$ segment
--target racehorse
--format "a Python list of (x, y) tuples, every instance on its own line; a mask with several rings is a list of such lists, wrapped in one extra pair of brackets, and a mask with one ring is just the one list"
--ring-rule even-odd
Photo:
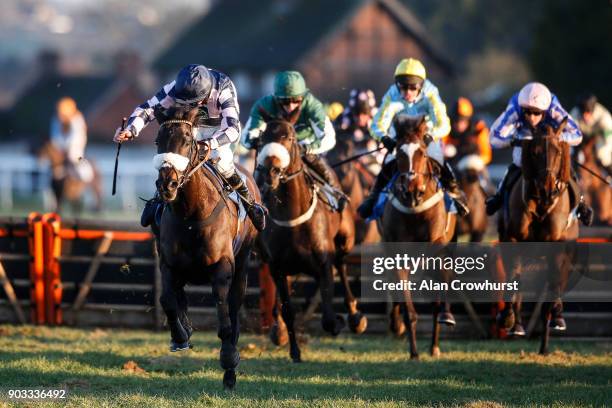
[[(222, 183), (206, 163), (210, 151), (205, 143), (202, 147), (196, 141), (193, 134), (198, 108), (185, 110), (171, 109), (165, 113), (158, 109), (155, 114), (160, 126), (156, 141), (157, 151), (154, 162), (159, 171), (156, 183), (159, 195), (165, 203), (159, 227), (158, 245), (162, 278), (162, 293), (160, 301), (166, 315), (171, 334), (171, 351), (180, 351), (190, 348), (191, 325), (187, 317), (187, 301), (184, 289), (186, 283), (196, 284), (211, 283), (213, 296), (217, 310), (218, 336), (221, 340), (220, 363), (224, 371), (223, 383), (225, 388), (232, 389), (236, 382), (235, 369), (240, 359), (237, 343), (239, 335), (239, 312), (245, 293), (247, 282), (246, 263), (257, 235), (256, 230), (250, 221), (239, 216), (237, 205), (229, 199)], [(256, 201), (260, 201), (259, 192), (252, 177), (241, 169)]]
[(456, 231), (458, 235), (469, 234), (470, 238), (470, 242), (481, 242), (487, 229), (488, 223), (485, 203), (486, 195), (481, 184), (482, 171), (485, 171), (485, 165), (479, 155), (471, 154), (461, 158), (457, 164), (459, 184), (460, 189), (465, 193), (469, 210), (469, 214), (464, 217), (458, 217)]
[[(552, 242), (575, 241), (578, 237), (578, 222), (571, 214), (572, 209), (577, 203), (577, 197), (571, 197), (568, 185), (570, 178), (570, 146), (561, 140), (560, 136), (567, 122), (565, 118), (558, 128), (554, 130), (550, 125), (536, 129), (532, 140), (522, 140), (522, 176), (514, 185), (509, 195), (507, 207), (499, 218), (500, 242)], [(547, 301), (543, 303), (540, 317), (543, 327), (539, 352), (547, 355), (550, 329), (565, 330), (565, 322), (562, 316), (562, 302), (561, 297), (566, 288), (568, 277), (568, 263), (556, 256), (549, 259), (547, 282), (548, 290), (552, 295), (554, 302)], [(509, 330), (509, 335), (522, 336), (526, 334), (522, 325), (521, 310), (522, 297), (519, 293), (513, 297), (512, 302), (506, 302), (504, 309), (498, 316), (498, 321)], [(509, 275), (512, 280), (519, 279), (522, 271), (519, 256), (513, 260), (514, 266)]]
[[(604, 225), (612, 225), (612, 189), (600, 179), (592, 174), (583, 167), (579, 167), (578, 172), (583, 192), (584, 192), (586, 202), (593, 206), (595, 214), (595, 222)], [(597, 172), (600, 168), (596, 154), (596, 137), (585, 138), (582, 143), (576, 148), (575, 156), (581, 164), (590, 169)]]
[[(384, 242), (429, 242), (437, 244), (447, 244), (453, 239), (456, 222), (456, 214), (447, 212), (442, 191), (439, 186), (435, 174), (434, 166), (427, 154), (427, 149), (424, 138), (427, 133), (427, 124), (424, 115), (412, 116), (400, 114), (395, 117), (393, 123), (396, 132), (397, 146), (396, 152), (397, 166), (399, 175), (395, 178), (379, 224)], [(433, 333), (430, 351), (432, 356), (440, 356), (439, 344), (440, 324), (455, 325), (454, 319), (450, 311), (450, 303), (437, 301), (433, 304)], [(411, 359), (417, 359), (416, 332), (417, 315), (409, 291), (404, 291), (404, 301), (401, 305), (404, 321), (403, 327), (408, 329)], [(399, 315), (400, 303), (394, 303), (391, 313), (392, 319)], [(392, 321), (392, 326), (398, 335), (402, 329), (400, 324)], [(410, 278), (406, 270), (400, 272), (399, 278), (403, 280)], [(441, 271), (441, 279), (447, 282), (448, 278), (446, 271)]]
[[(322, 326), (325, 331), (336, 336), (345, 325), (344, 319), (333, 311), (334, 279), (333, 266), (339, 272), (345, 291), (345, 304), (349, 312), (348, 323), (354, 333), (364, 333), (368, 321), (357, 308), (357, 302), (349, 287), (347, 267), (343, 258), (353, 249), (355, 232), (351, 209), (347, 207), (340, 213), (331, 209), (319, 195), (317, 185), (302, 161), (295, 131), (293, 125), (299, 116), (299, 109), (288, 120), (271, 117), (269, 113), (261, 112), (267, 124), (258, 147), (257, 160), (257, 179), (263, 192), (264, 202), (269, 210), (270, 225), (263, 231), (262, 240), (268, 246), (270, 255), (269, 266), (280, 297), (282, 319), (286, 325), (290, 344), (290, 356), (294, 362), (301, 362), (301, 353), (295, 333), (295, 312), (291, 303), (288, 277), (301, 273), (312, 276), (317, 282), (321, 294)], [(284, 336), (273, 333), (282, 324), (277, 313), (277, 321), (270, 334), (277, 339)]]
[[(357, 214), (356, 207), (367, 195), (374, 182), (374, 176), (359, 160), (345, 163), (334, 168), (340, 182), (341, 187), (353, 205), (351, 206), (353, 218), (355, 222), (355, 244), (366, 243), (380, 242), (380, 235), (375, 223), (367, 223)], [(332, 150), (327, 153), (326, 157), (330, 163), (338, 163), (356, 155), (355, 144), (350, 134), (346, 132), (337, 132), (336, 144)]]
[(37, 156), (39, 160), (49, 160), (51, 171), (51, 188), (55, 198), (56, 212), (60, 213), (64, 202), (70, 203), (74, 212), (78, 215), (83, 210), (82, 197), (84, 190), (90, 187), (95, 201), (94, 211), (101, 211), (102, 205), (102, 179), (96, 165), (90, 160), (89, 162), (93, 171), (93, 177), (91, 181), (86, 182), (81, 180), (76, 173), (74, 168), (67, 164), (66, 155), (51, 142), (46, 142), (37, 152)]

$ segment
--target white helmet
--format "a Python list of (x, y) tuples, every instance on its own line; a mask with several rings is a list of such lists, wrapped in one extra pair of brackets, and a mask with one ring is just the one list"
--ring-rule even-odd
[(549, 109), (552, 99), (551, 93), (547, 87), (541, 83), (535, 82), (531, 82), (524, 86), (519, 93), (518, 98), (519, 105), (522, 107), (539, 109), (541, 111), (546, 111)]

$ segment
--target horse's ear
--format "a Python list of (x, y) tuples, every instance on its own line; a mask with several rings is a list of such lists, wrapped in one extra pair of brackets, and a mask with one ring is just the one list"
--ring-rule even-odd
[(568, 117), (566, 116), (561, 122), (555, 131), (555, 136), (560, 137), (564, 130), (568, 122)]
[(154, 115), (157, 120), (160, 124), (166, 121), (168, 118), (166, 114), (165, 109), (160, 106), (162, 105), (157, 105), (154, 109)]
[(421, 117), (418, 123), (418, 132), (421, 137), (423, 137), (428, 131), (428, 126), (426, 118), (426, 115), (421, 115)]

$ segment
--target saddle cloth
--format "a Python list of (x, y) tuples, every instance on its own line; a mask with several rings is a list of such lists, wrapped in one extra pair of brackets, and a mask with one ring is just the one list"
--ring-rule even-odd
[[(384, 213), (384, 209), (386, 204), (389, 199), (389, 194), (392, 190), (393, 185), (399, 174), (396, 172), (389, 182), (380, 194), (376, 203), (371, 217), (366, 220), (368, 222), (374, 220), (380, 219)], [(452, 198), (444, 191), (444, 202), (447, 213), (457, 213), (457, 209)], [(438, 182), (438, 188), (441, 188), (440, 184)]]

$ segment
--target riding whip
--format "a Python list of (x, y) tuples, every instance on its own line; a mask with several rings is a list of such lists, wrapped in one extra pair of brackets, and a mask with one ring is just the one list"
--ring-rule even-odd
[(595, 177), (599, 179), (610, 186), (612, 186), (612, 181), (610, 181), (610, 177), (605, 178), (600, 175), (595, 171), (584, 165), (580, 163), (577, 160), (573, 159), (574, 163), (588, 172)]
[[(112, 191), (112, 195), (116, 195), (116, 184), (118, 168), (119, 155), (120, 153), (122, 142), (118, 142), (115, 161), (114, 170), (113, 180)], [(128, 119), (124, 117), (122, 121), (121, 130), (125, 130), (126, 124)]]
[(359, 158), (379, 151), (385, 148), (385, 146), (382, 146), (376, 149), (361, 153), (331, 165), (332, 168), (334, 168), (344, 164), (355, 160)]

